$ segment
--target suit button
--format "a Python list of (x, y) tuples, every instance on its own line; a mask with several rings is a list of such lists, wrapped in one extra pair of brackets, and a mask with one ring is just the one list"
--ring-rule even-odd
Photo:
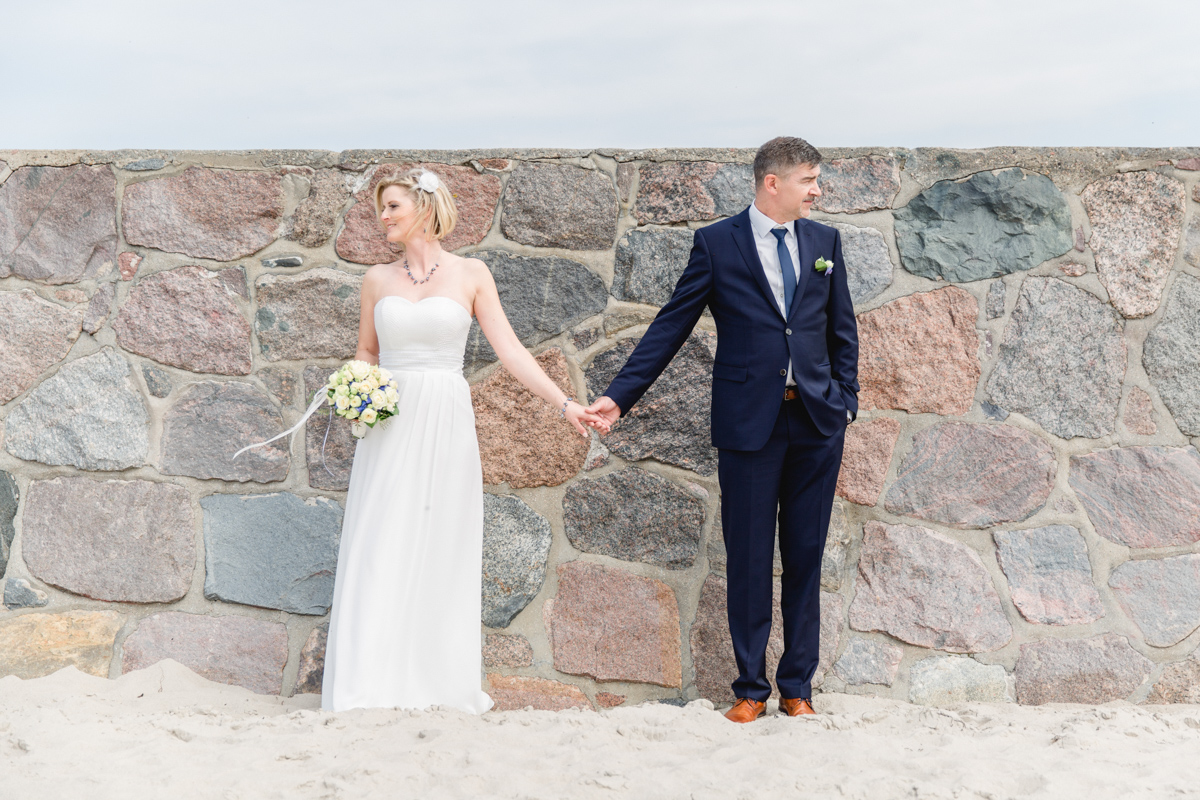
[(790, 328), (786, 328), (785, 330), (785, 334), (789, 336), (792, 335), (792, 331)]
[(785, 369), (781, 369), (780, 371), (780, 375), (782, 376), (786, 376), (787, 374), (787, 370)]

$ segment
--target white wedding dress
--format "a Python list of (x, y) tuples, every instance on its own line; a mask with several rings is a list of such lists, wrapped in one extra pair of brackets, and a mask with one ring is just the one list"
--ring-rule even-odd
[(482, 475), (469, 387), (462, 374), (463, 356), (472, 315), (451, 297), (433, 296), (416, 303), (397, 296), (385, 296), (375, 305), (374, 318), (380, 349), (379, 364), (391, 372), (399, 390), (398, 415), (371, 430), (356, 446), (342, 530), (323, 677), (322, 708), (335, 711), (359, 707), (425, 708), (438, 705), (478, 714), (489, 710), (493, 701), (481, 689)]

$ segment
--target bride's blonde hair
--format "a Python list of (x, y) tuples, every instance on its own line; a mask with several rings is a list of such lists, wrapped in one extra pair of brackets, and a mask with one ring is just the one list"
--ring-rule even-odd
[[(417, 168), (408, 171), (401, 175), (385, 178), (377, 184), (374, 195), (377, 217), (382, 209), (382, 194), (387, 187), (398, 186), (408, 192), (414, 203), (415, 209), (414, 226), (425, 220), (425, 235), (427, 239), (442, 239), (451, 233), (457, 223), (458, 213), (453, 197), (443, 180), (430, 171), (423, 168)], [(427, 174), (436, 179), (436, 187), (431, 192), (421, 186), (422, 176)], [(427, 177), (424, 182), (430, 183)]]

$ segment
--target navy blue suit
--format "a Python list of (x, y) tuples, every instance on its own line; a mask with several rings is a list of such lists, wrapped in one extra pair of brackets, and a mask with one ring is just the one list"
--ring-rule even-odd
[[(605, 393), (626, 414), (680, 349), (707, 306), (718, 329), (712, 392), (712, 443), (718, 449), (724, 535), (726, 544), (730, 628), (740, 677), (733, 685), (734, 695), (765, 701), (771, 690), (765, 674), (765, 649), (771, 626), (772, 570), (776, 522), (783, 565), (782, 598), (785, 650), (775, 678), (784, 697), (811, 697), (811, 680), (818, 662), (820, 565), (842, 451), (847, 414), (857, 415), (857, 329), (837, 230), (809, 220), (795, 221), (800, 265), (795, 296), (785, 319), (773, 295), (760, 262), (748, 211), (697, 230), (689, 262), (672, 295)], [(800, 398), (783, 400), (789, 362)], [(828, 274), (814, 270), (818, 257), (834, 263)]]

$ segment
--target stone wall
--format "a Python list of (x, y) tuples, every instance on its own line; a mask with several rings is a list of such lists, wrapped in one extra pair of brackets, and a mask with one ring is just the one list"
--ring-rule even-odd
[[(170, 656), (209, 677), (273, 694), (317, 691), (352, 444), (345, 426), (318, 415), (290, 450), (283, 442), (230, 461), (232, 452), (292, 425), (326, 373), (354, 353), (362, 272), (395, 257), (372, 221), (371, 187), (397, 164), (426, 163), (454, 189), (463, 216), (447, 245), (490, 264), (515, 330), (552, 376), (577, 396), (596, 395), (624, 361), (685, 266), (693, 228), (739, 211), (752, 199), (751, 150), (537, 151), (0, 152), (0, 571), (5, 577), (0, 625), (0, 674), (42, 675), (68, 664), (108, 677)], [(822, 691), (869, 692), (931, 704), (965, 700), (1200, 702), (1200, 282), (1200, 150), (1036, 149), (828, 150), (817, 218), (840, 229), (861, 332), (861, 416), (850, 428), (822, 575)], [(610, 436), (589, 446), (499, 367), (476, 327), (467, 354), (485, 472), (484, 683), (502, 707), (603, 707), (648, 700), (727, 699), (734, 666), (726, 623), (716, 455), (707, 438), (714, 330), (707, 315), (658, 383)]]

